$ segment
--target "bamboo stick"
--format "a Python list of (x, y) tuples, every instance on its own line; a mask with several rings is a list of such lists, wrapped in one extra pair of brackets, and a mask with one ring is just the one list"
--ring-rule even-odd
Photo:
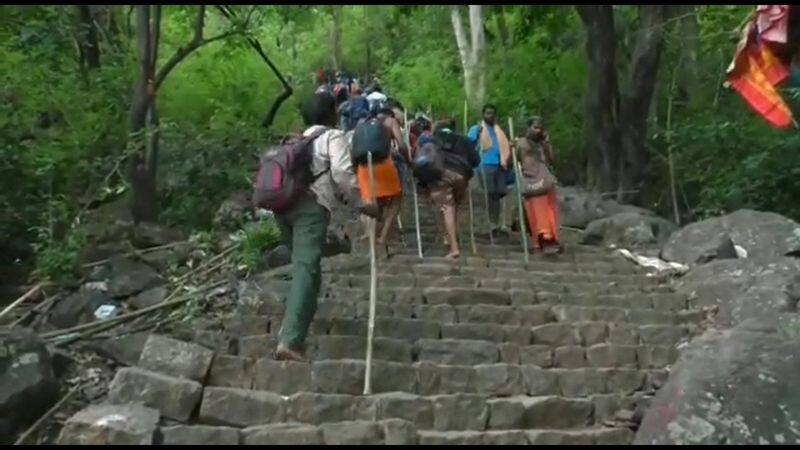
[(508, 120), (509, 126), (509, 131), (512, 141), (512, 148), (511, 148), (513, 167), (515, 174), (517, 201), (519, 213), (519, 225), (524, 257), (524, 263), (527, 265), (529, 261), (527, 236), (526, 231), (524, 217), (524, 207), (522, 199), (522, 186), (521, 177), (522, 173), (517, 158), (515, 145), (513, 144), (514, 134), (513, 120), (510, 116)]
[(80, 386), (75, 386), (60, 400), (34, 423), (15, 441), (14, 445), (22, 445), (28, 437), (34, 432), (50, 417), (68, 400), (77, 392), (79, 391)]
[[(474, 211), (472, 194), (472, 190), (468, 182), (467, 186), (467, 190), (469, 210), (469, 227), (471, 246), (473, 254), (477, 254), (477, 250), (475, 238), (474, 227)], [(465, 138), (468, 133), (468, 108), (467, 101), (465, 98), (464, 103), (464, 114), (463, 119), (464, 127), (463, 131)]]
[(4, 317), (8, 313), (16, 307), (35, 294), (43, 287), (50, 283), (42, 282), (36, 285), (16, 300), (7, 306), (0, 314), (0, 318)]
[(170, 301), (164, 301), (158, 304), (136, 311), (120, 315), (115, 317), (73, 327), (41, 334), (39, 337), (43, 339), (47, 339), (72, 333), (103, 326), (111, 322), (121, 322), (163, 308), (180, 304), (190, 300), (194, 298), (194, 294), (212, 289), (225, 284), (228, 280), (221, 280), (205, 286), (192, 293), (180, 297)]
[[(417, 187), (412, 174), (411, 177), (412, 193), (414, 204), (415, 220), (416, 234), (418, 254), (419, 258), (423, 258), (423, 252), (422, 247), (420, 226), (419, 211), (419, 207)], [(410, 162), (412, 155), (410, 146), (409, 127), (407, 119), (407, 110), (404, 109), (404, 138)]]
[[(376, 235), (376, 224), (377, 220), (374, 218), (369, 218), (370, 269), (370, 301), (366, 359), (366, 364), (364, 386), (364, 395), (371, 395), (371, 369), (373, 349), (373, 342), (375, 318), (377, 287)], [(376, 206), (374, 175), (371, 152), (367, 153), (368, 163), (369, 185), (372, 204)]]

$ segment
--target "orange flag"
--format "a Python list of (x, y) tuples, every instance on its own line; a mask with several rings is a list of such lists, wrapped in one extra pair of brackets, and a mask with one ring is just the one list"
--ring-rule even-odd
[(789, 68), (775, 54), (766, 43), (761, 40), (756, 31), (756, 24), (753, 19), (745, 28), (734, 58), (728, 70), (728, 80), (733, 87), (757, 113), (775, 127), (784, 128), (791, 126), (793, 122), (792, 112), (775, 87), (789, 77)]

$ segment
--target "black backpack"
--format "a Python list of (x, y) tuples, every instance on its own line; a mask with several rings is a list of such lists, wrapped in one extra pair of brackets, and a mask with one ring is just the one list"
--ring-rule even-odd
[(354, 164), (359, 165), (368, 164), (367, 154), (371, 153), (373, 162), (379, 162), (384, 160), (390, 155), (391, 147), (391, 140), (388, 131), (377, 118), (371, 118), (360, 123), (355, 128), (352, 140), (351, 153), (351, 159)]
[(437, 130), (434, 134), (435, 138), (441, 142), (442, 149), (445, 154), (445, 165), (449, 168), (468, 178), (473, 177), (473, 169), (479, 165), (481, 160), (475, 148), (475, 144), (464, 136), (450, 131)]
[(419, 148), (412, 162), (412, 170), (415, 177), (424, 185), (437, 181), (443, 176), (445, 167), (445, 153), (441, 148), (441, 141), (437, 139), (427, 140)]

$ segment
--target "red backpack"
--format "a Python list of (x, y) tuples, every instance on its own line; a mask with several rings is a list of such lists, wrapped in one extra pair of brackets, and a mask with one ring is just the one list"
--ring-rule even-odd
[(285, 141), (279, 146), (268, 149), (261, 158), (257, 175), (253, 185), (254, 189), (253, 202), (254, 206), (266, 209), (275, 212), (283, 212), (295, 204), (296, 200), (306, 193), (315, 178), (311, 172), (311, 165), (314, 140), (329, 129), (321, 128), (307, 137), (298, 136)]

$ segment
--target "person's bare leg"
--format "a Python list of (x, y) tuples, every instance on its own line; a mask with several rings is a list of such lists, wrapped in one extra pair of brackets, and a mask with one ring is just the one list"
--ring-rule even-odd
[(461, 255), (458, 244), (456, 222), (456, 208), (452, 205), (445, 205), (443, 208), (444, 221), (448, 239), (450, 246), (450, 253), (445, 257), (450, 258), (456, 258)]
[(389, 234), (392, 228), (396, 223), (397, 215), (399, 214), (401, 205), (400, 198), (394, 198), (386, 203), (383, 208), (384, 209), (381, 222), (381, 231), (379, 236), (378, 243), (384, 246), (388, 243)]

